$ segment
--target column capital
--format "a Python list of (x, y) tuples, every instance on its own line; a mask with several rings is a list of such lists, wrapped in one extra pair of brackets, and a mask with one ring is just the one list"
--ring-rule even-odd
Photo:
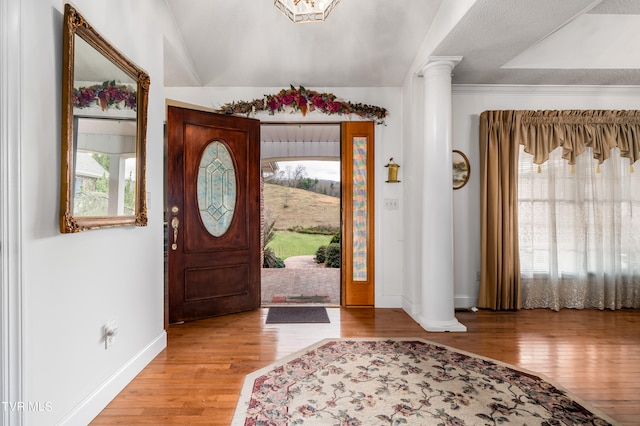
[(419, 67), (416, 75), (419, 77), (423, 77), (428, 69), (438, 65), (444, 65), (449, 67), (451, 72), (455, 66), (461, 62), (464, 56), (430, 56), (424, 64)]

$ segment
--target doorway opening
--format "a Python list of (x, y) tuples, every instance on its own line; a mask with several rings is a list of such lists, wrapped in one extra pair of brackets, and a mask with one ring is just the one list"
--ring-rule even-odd
[[(328, 306), (364, 307), (374, 305), (374, 165), (374, 122), (368, 121), (309, 123), (267, 123), (236, 116), (216, 114), (196, 109), (169, 105), (168, 122), (166, 129), (165, 268), (165, 324), (249, 310), (281, 303), (292, 305), (307, 302)], [(298, 290), (307, 288), (300, 284), (291, 293), (273, 292), (271, 296), (262, 294), (261, 288), (268, 288), (262, 273), (265, 225), (263, 190), (265, 176), (276, 170), (274, 164), (280, 161), (332, 161), (340, 161), (339, 204), (340, 250), (335, 289), (339, 295), (335, 299), (310, 301), (279, 299), (275, 295), (305, 295)], [(247, 178), (234, 180), (244, 186), (235, 193), (243, 204), (235, 206), (241, 220), (231, 221), (232, 226), (237, 225), (240, 238), (230, 235), (239, 245), (235, 255), (252, 255), (244, 267), (236, 261), (230, 265), (222, 265), (223, 257), (206, 255), (189, 263), (178, 259), (177, 252), (182, 251), (188, 254), (199, 254), (203, 250), (190, 248), (196, 243), (226, 243), (219, 251), (233, 251), (234, 247), (222, 240), (229, 235), (209, 239), (198, 224), (199, 205), (193, 190), (199, 183), (199, 167), (204, 154), (212, 150), (202, 150), (202, 143), (216, 147), (221, 143), (250, 157), (234, 159), (234, 164), (251, 169), (247, 171), (239, 170), (236, 174)], [(280, 137), (264, 138), (263, 149), (258, 151), (261, 131), (267, 134), (271, 126), (281, 126), (288, 124), (290, 129), (298, 129), (335, 132), (334, 138), (321, 137), (317, 139)], [(215, 309), (197, 311), (195, 316), (181, 318), (180, 308), (202, 302), (211, 303)], [(238, 306), (226, 302), (230, 297), (245, 296), (246, 305)], [(269, 149), (284, 145), (286, 155), (269, 154)], [(303, 152), (291, 151), (305, 146), (304, 142), (286, 145), (290, 141), (305, 141), (325, 143), (309, 143)], [(189, 278), (194, 285), (182, 285), (179, 280)], [(205, 185), (213, 189), (225, 188), (229, 185)], [(208, 269), (204, 263), (211, 260), (217, 263)], [(331, 155), (316, 149), (330, 149)], [(179, 268), (188, 268), (189, 273), (181, 272)], [(251, 237), (251, 247), (247, 242), (245, 237)], [(226, 200), (224, 195), (213, 200)], [(312, 296), (326, 295), (317, 291)], [(188, 120), (190, 133), (185, 131)], [(228, 309), (224, 313), (218, 307)]]
[(340, 123), (263, 123), (261, 127), (262, 210), (263, 257), (261, 302), (263, 306), (292, 305), (310, 305), (339, 306), (341, 301), (341, 174)]

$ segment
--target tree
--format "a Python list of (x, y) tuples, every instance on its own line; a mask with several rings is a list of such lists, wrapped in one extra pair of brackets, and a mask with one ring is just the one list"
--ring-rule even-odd
[[(109, 181), (105, 173), (102, 177), (96, 179), (95, 184), (94, 191), (104, 193), (109, 193)], [(106, 172), (109, 172), (110, 166), (110, 158), (108, 155), (93, 153), (92, 158), (103, 167)]]
[(107, 155), (95, 153), (93, 153), (91, 157), (105, 169), (105, 171), (109, 172), (110, 168), (110, 157)]
[(107, 174), (103, 174), (103, 176), (95, 180), (95, 184), (94, 191), (99, 192), (107, 194), (109, 191), (109, 180), (106, 175)]
[[(284, 170), (279, 170), (276, 175), (271, 181), (275, 184), (286, 186), (294, 188), (299, 188), (308, 189), (301, 186), (301, 182), (305, 179), (309, 179), (307, 175), (306, 167), (300, 163), (295, 169), (290, 166), (286, 166)], [(308, 185), (314, 183), (310, 182), (303, 185)]]
[(125, 182), (124, 195), (124, 206), (126, 214), (135, 214), (135, 193), (134, 182), (132, 178), (132, 171), (129, 177)]
[(293, 173), (293, 187), (299, 187), (299, 183), (308, 176), (307, 175), (306, 167), (300, 164), (295, 168), (295, 169)]
[(310, 191), (315, 191), (316, 188), (319, 182), (318, 178), (313, 179), (306, 177), (301, 179), (297, 182), (296, 187), (302, 189)]

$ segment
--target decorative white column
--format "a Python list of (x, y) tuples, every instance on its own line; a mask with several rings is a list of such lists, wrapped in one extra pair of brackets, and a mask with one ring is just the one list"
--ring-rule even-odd
[(126, 159), (120, 155), (114, 154), (109, 156), (110, 158), (109, 166), (108, 215), (111, 216), (118, 216), (125, 215), (125, 198), (126, 176), (126, 169), (125, 165)]
[(454, 297), (453, 224), (452, 154), (452, 101), (451, 74), (454, 67), (461, 61), (462, 57), (431, 57), (418, 74), (424, 78), (424, 133), (422, 231), (421, 313), (418, 320), (425, 330), (437, 332), (456, 331), (466, 331), (466, 327), (455, 318)]
[(23, 22), (21, 9), (28, 9), (22, 1), (0, 0), (0, 244), (0, 400), (2, 404), (0, 411), (0, 425), (24, 425), (25, 410), (10, 410), (7, 404), (25, 401), (24, 394), (25, 371), (24, 366), (25, 353), (24, 348), (24, 322), (23, 306), (24, 302), (23, 271), (26, 267), (23, 255), (23, 234), (28, 233), (23, 226), (22, 167), (22, 143), (21, 130), (24, 123), (22, 119), (23, 94), (22, 51), (23, 43), (22, 36)]

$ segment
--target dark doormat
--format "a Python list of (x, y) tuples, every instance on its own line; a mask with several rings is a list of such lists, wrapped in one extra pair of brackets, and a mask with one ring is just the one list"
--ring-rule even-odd
[(330, 323), (326, 308), (322, 307), (270, 307), (267, 315), (266, 324), (306, 323)]
[(331, 301), (329, 295), (313, 295), (291, 294), (275, 294), (273, 297), (271, 302), (280, 304), (284, 303), (301, 304), (309, 304), (313, 303), (318, 304), (329, 304)]

